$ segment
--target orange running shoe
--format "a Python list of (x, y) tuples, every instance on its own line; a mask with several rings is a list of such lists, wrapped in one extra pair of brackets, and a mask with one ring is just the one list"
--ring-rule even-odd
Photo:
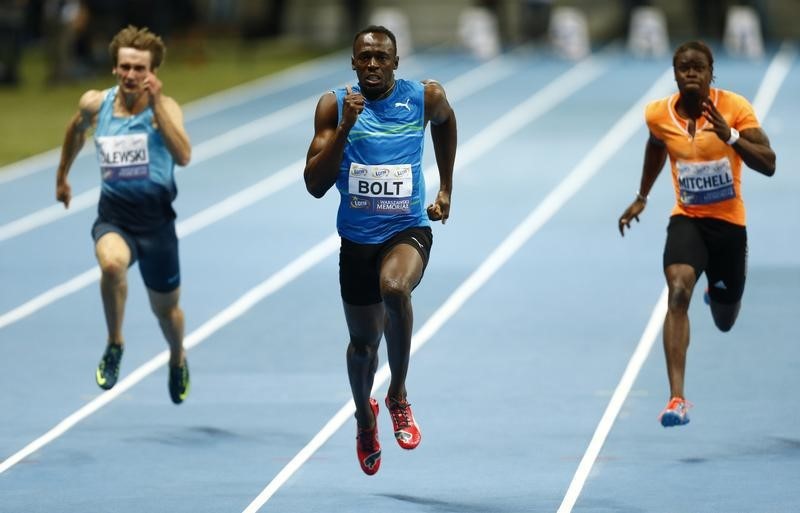
[(406, 400), (398, 401), (387, 396), (385, 402), (391, 416), (396, 440), (401, 448), (409, 450), (416, 448), (419, 444), (421, 440), (421, 433), (418, 425), (415, 421), (409, 404)]
[(357, 427), (357, 454), (360, 466), (364, 473), (368, 475), (374, 475), (380, 469), (381, 455), (381, 449), (378, 437), (378, 432), (377, 419), (379, 407), (377, 402), (374, 398), (370, 398), (369, 403), (375, 417), (375, 423), (374, 427), (368, 429)]
[(688, 424), (690, 420), (688, 416), (688, 410), (692, 405), (682, 397), (672, 397), (665, 408), (658, 417), (663, 427), (681, 426)]

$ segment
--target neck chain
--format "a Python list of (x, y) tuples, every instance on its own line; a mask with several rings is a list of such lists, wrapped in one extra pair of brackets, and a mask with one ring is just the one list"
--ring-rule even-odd
[(374, 102), (382, 100), (388, 97), (393, 91), (396, 85), (396, 81), (394, 81), (389, 89), (376, 98), (370, 101)]

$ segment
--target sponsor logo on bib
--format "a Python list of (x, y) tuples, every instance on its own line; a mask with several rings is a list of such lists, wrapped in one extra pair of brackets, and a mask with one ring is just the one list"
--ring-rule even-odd
[(411, 198), (413, 194), (413, 178), (411, 165), (407, 164), (383, 165), (367, 165), (352, 163), (349, 174), (348, 191), (350, 195), (350, 208), (367, 210), (371, 213), (386, 214), (410, 213)]

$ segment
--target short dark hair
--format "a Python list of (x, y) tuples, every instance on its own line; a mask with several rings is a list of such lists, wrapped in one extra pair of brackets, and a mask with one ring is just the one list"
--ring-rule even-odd
[(698, 40), (697, 40), (684, 43), (677, 48), (673, 56), (673, 69), (675, 66), (679, 55), (689, 50), (695, 50), (705, 54), (709, 62), (710, 69), (713, 79), (713, 64), (714, 60), (711, 50), (707, 44)]
[(383, 26), (379, 25), (371, 25), (356, 33), (353, 40), (353, 48), (360, 37), (366, 34), (373, 33), (380, 33), (386, 35), (390, 39), (395, 50), (395, 54), (397, 54), (397, 45), (396, 38), (393, 32), (387, 28)]

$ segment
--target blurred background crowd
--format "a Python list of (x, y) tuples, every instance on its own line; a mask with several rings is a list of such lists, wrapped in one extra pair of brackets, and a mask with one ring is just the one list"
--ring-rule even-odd
[[(19, 65), (29, 48), (37, 48), (47, 60), (46, 83), (53, 85), (77, 80), (108, 69), (107, 44), (113, 34), (127, 24), (148, 27), (165, 38), (170, 46), (176, 41), (193, 42), (223, 37), (249, 41), (276, 38), (287, 38), (318, 47), (336, 47), (348, 44), (354, 32), (369, 22), (400, 25), (405, 51), (410, 51), (411, 40), (418, 47), (442, 45), (466, 45), (485, 50), (493, 45), (502, 48), (520, 44), (546, 44), (553, 31), (553, 15), (563, 7), (577, 12), (591, 46), (626, 37), (629, 33), (632, 14), (642, 6), (654, 7), (663, 14), (667, 32), (674, 41), (697, 37), (712, 41), (721, 40), (730, 8), (742, 4), (756, 13), (761, 35), (766, 42), (797, 38), (800, 33), (800, 0), (664, 0), (658, 1), (614, 0), (13, 0), (0, 0), (0, 84), (13, 87), (19, 83)], [(489, 21), (493, 38), (482, 40), (486, 23), (469, 25), (463, 16), (466, 11), (478, 12)]]

